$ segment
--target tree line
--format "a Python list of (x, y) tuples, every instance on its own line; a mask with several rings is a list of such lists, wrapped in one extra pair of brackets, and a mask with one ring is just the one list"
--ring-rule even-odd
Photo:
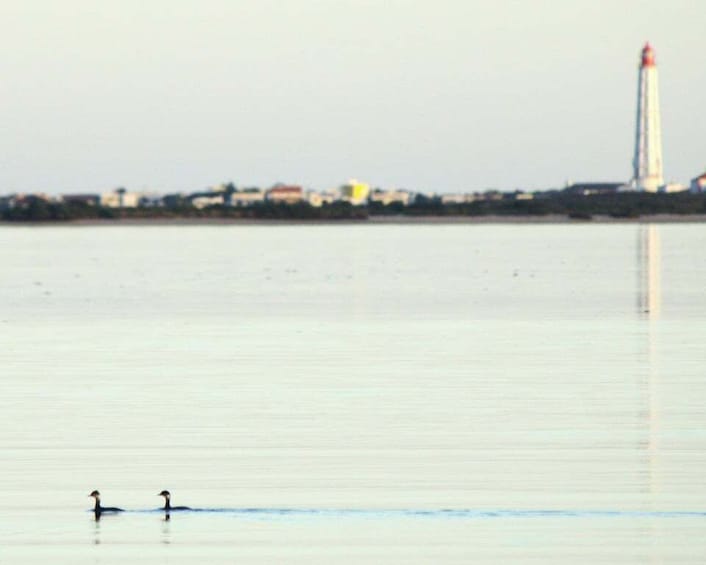
[(444, 203), (440, 197), (417, 197), (413, 204), (405, 205), (398, 202), (387, 204), (372, 202), (365, 206), (354, 206), (347, 202), (341, 201), (316, 207), (304, 202), (289, 204), (264, 202), (245, 207), (236, 207), (217, 205), (201, 208), (182, 203), (169, 206), (125, 208), (112, 208), (81, 202), (50, 202), (38, 197), (27, 197), (20, 204), (0, 210), (0, 220), (7, 222), (58, 222), (83, 220), (156, 219), (245, 219), (268, 220), (364, 220), (371, 216), (492, 216), (536, 216), (561, 215), (578, 220), (589, 220), (596, 216), (607, 216), (617, 218), (636, 218), (659, 214), (674, 214), (679, 215), (706, 214), (706, 194), (678, 193), (671, 194), (631, 192), (590, 195), (571, 194), (564, 191), (536, 193), (534, 198), (526, 200), (516, 199), (508, 195), (494, 199), (482, 199), (465, 203)]

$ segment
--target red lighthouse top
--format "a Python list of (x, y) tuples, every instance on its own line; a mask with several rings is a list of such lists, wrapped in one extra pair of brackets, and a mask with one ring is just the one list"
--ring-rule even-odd
[(641, 67), (646, 67), (655, 66), (655, 54), (654, 50), (648, 41), (642, 49)]

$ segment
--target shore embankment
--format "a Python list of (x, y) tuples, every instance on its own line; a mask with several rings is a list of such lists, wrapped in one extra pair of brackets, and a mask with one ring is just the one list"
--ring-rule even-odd
[(477, 216), (372, 216), (368, 218), (368, 223), (396, 224), (480, 224), (555, 224), (560, 223), (580, 225), (599, 223), (621, 224), (626, 223), (699, 223), (706, 222), (706, 214), (693, 214), (689, 215), (665, 214), (647, 215), (633, 218), (615, 217), (607, 215), (596, 215), (589, 219), (576, 219), (559, 214), (536, 216), (532, 215), (512, 216), (489, 215)]
[(277, 225), (357, 225), (361, 226), (380, 225), (476, 225), (499, 224), (563, 224), (578, 225), (601, 224), (656, 224), (679, 223), (706, 223), (706, 214), (691, 214), (687, 215), (669, 214), (648, 215), (632, 218), (615, 217), (607, 215), (596, 215), (589, 219), (576, 219), (558, 215), (523, 215), (443, 216), (377, 215), (355, 220), (347, 219), (336, 220), (318, 219), (273, 219), (194, 217), (173, 217), (86, 219), (62, 221), (22, 222), (0, 222), (0, 227), (73, 226), (78, 227), (87, 226), (211, 226), (256, 225), (260, 226)]

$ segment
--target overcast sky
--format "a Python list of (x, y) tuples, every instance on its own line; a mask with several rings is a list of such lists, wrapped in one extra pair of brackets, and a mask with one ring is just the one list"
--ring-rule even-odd
[(706, 168), (706, 6), (702, 0), (487, 0), (0, 0), (0, 191), (99, 192), (123, 185), (131, 190), (189, 191), (231, 180), (239, 186), (268, 186), (280, 180), (326, 190), (354, 176), (375, 186), (442, 192), (561, 187), (565, 181), (629, 180), (631, 174), (639, 52), (646, 39), (654, 45), (659, 66), (665, 178), (685, 182)]

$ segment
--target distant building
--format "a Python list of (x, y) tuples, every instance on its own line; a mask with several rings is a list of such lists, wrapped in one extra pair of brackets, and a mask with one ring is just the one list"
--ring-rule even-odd
[(341, 186), (340, 190), (342, 199), (347, 201), (354, 205), (361, 205), (366, 203), (370, 192), (370, 186), (367, 184), (353, 179)]
[(689, 190), (693, 193), (701, 193), (706, 192), (706, 173), (701, 175), (694, 178), (690, 181), (690, 185)]
[(690, 189), (689, 187), (681, 183), (668, 183), (659, 187), (658, 192), (663, 193), (671, 193), (684, 192)]
[(570, 194), (585, 195), (612, 194), (619, 192), (625, 185), (621, 182), (585, 182), (583, 183), (574, 183), (567, 186), (563, 191)]
[(230, 202), (232, 206), (241, 207), (254, 205), (255, 204), (264, 202), (265, 192), (258, 188), (250, 188), (234, 192), (230, 196)]
[(326, 192), (308, 191), (305, 196), (306, 201), (313, 207), (320, 207), (324, 204), (331, 204), (338, 200), (338, 196), (330, 192)]
[(170, 208), (174, 208), (188, 206), (190, 205), (190, 201), (188, 196), (183, 193), (170, 193), (162, 196), (161, 201), (161, 205)]
[(284, 185), (280, 184), (274, 186), (266, 192), (266, 197), (267, 201), (275, 203), (282, 203), (291, 204), (299, 202), (304, 199), (304, 193), (301, 186), (291, 185)]
[(450, 194), (441, 194), (441, 200), (442, 204), (463, 204), (472, 202), (477, 199), (474, 194), (462, 193), (452, 193)]
[(498, 190), (490, 189), (482, 193), (482, 199), (490, 201), (499, 201), (504, 199), (504, 193)]
[(138, 204), (139, 207), (159, 207), (165, 204), (163, 195), (152, 193), (143, 193), (140, 197)]
[(80, 203), (92, 206), (96, 206), (100, 205), (101, 200), (101, 196), (97, 194), (64, 194), (59, 197), (60, 201), (65, 203), (70, 204)]
[(405, 206), (409, 204), (411, 196), (408, 191), (400, 190), (383, 190), (377, 189), (370, 193), (369, 198), (369, 202), (377, 202), (386, 205), (394, 203), (400, 203)]
[(199, 194), (190, 197), (191, 204), (198, 209), (202, 209), (210, 206), (214, 206), (223, 205), (225, 201), (224, 193), (220, 192), (216, 193)]
[(116, 208), (123, 208), (121, 207), (131, 208), (139, 206), (143, 195), (139, 193), (125, 191), (119, 188), (118, 190), (102, 194), (100, 198), (100, 205), (105, 207)]

